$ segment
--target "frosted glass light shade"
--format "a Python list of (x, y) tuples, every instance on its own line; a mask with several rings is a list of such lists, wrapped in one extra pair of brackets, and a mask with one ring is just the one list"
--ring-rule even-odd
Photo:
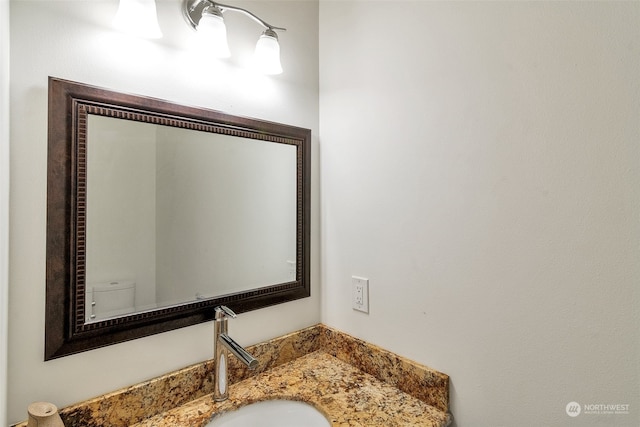
[(203, 13), (197, 27), (198, 35), (202, 45), (206, 47), (207, 52), (218, 58), (225, 58), (230, 56), (230, 52), (228, 47), (226, 26), (223, 17), (208, 13)]
[(279, 74), (283, 72), (280, 60), (280, 48), (276, 34), (271, 30), (266, 30), (260, 37), (256, 45), (254, 56), (254, 65), (256, 69), (265, 74)]
[(156, 5), (155, 0), (120, 0), (119, 7), (114, 20), (114, 25), (118, 30), (141, 37), (150, 38), (160, 38), (162, 35), (158, 22), (157, 17)]

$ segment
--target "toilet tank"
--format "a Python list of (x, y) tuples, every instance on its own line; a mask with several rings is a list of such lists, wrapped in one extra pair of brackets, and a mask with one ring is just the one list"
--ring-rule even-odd
[(90, 300), (87, 312), (88, 316), (87, 321), (94, 321), (127, 314), (131, 313), (135, 311), (135, 293), (136, 283), (133, 281), (110, 281), (112, 282), (101, 283), (90, 285), (87, 294)]

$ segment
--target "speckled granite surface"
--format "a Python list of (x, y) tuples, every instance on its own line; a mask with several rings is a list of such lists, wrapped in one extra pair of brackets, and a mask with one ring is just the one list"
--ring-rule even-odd
[(312, 404), (326, 416), (333, 426), (366, 427), (378, 426), (391, 427), (437, 427), (447, 425), (447, 414), (427, 404), (322, 351), (317, 351), (230, 386), (230, 399), (221, 403), (214, 402), (210, 394), (183, 406), (140, 422), (134, 427), (167, 427), (178, 426), (203, 427), (215, 416), (251, 403), (272, 399), (283, 399), (303, 401)]
[(214, 414), (234, 409), (242, 405), (271, 398), (285, 398), (312, 403), (328, 417), (334, 426), (445, 426), (448, 422), (449, 379), (446, 375), (323, 325), (318, 325), (246, 348), (260, 363), (259, 369), (249, 371), (233, 357), (229, 357), (230, 400), (216, 404), (209, 395), (212, 391), (211, 363), (207, 361), (181, 370), (62, 409), (60, 413), (66, 427), (124, 427), (203, 426)]

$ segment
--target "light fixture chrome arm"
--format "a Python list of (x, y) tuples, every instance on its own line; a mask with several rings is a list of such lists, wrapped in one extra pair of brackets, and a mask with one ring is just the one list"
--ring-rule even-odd
[[(233, 6), (225, 5), (220, 3), (210, 2), (219, 7), (223, 12), (226, 10), (231, 10), (243, 13), (248, 16), (252, 18), (257, 22), (266, 28), (271, 30), (275, 30), (286, 31), (286, 28), (278, 27), (269, 24), (251, 12), (245, 9)], [(209, 0), (204, 0), (207, 1)]]
[(248, 16), (267, 29), (272, 30), (286, 31), (286, 28), (278, 27), (271, 25), (248, 10), (238, 7), (223, 4), (208, 0), (184, 0), (183, 14), (188, 23), (193, 29), (197, 29), (199, 20), (202, 14), (202, 11), (205, 7), (209, 6), (217, 8), (223, 12), (229, 10), (242, 13)]

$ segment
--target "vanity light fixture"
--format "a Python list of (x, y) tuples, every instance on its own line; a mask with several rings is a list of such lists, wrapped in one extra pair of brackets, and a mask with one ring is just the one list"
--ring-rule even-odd
[(253, 66), (264, 74), (279, 74), (283, 72), (280, 60), (280, 47), (278, 41), (278, 36), (275, 30), (286, 31), (286, 28), (276, 27), (269, 24), (248, 10), (233, 6), (226, 5), (209, 0), (184, 0), (183, 14), (187, 22), (194, 30), (198, 31), (200, 37), (203, 38), (209, 52), (216, 57), (222, 58), (230, 56), (223, 14), (227, 11), (239, 12), (251, 18), (265, 28), (256, 45), (253, 60)]
[(161, 38), (162, 34), (158, 22), (155, 0), (120, 0), (119, 6), (113, 23), (116, 29), (136, 36), (148, 38)]

